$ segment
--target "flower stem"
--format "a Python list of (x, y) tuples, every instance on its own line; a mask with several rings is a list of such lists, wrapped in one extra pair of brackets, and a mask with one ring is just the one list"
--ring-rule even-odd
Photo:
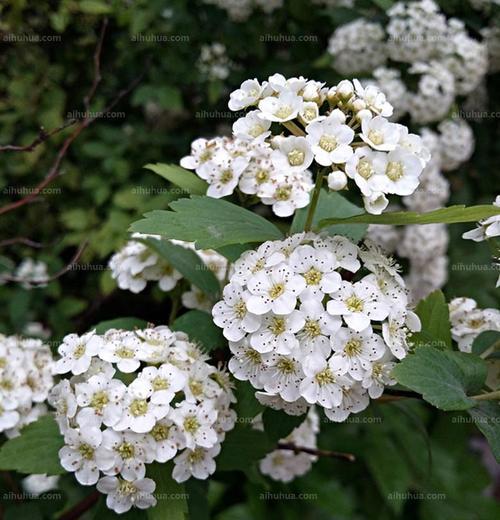
[(279, 442), (277, 446), (279, 448), (277, 449), (294, 451), (296, 454), (301, 452), (320, 457), (342, 458), (351, 462), (355, 462), (355, 458), (354, 454), (349, 453), (332, 451), (328, 450), (323, 450), (304, 447), (298, 446), (292, 443), (283, 442)]
[(282, 122), (282, 125), (290, 131), (293, 135), (298, 136), (305, 136), (305, 133), (298, 125), (291, 121), (285, 121), (287, 122)]
[(323, 178), (325, 173), (326, 169), (322, 169), (318, 171), (311, 201), (307, 215), (305, 224), (304, 229), (306, 232), (311, 230), (313, 219), (317, 205), (319, 200), (319, 196), (321, 191)]
[(500, 400), (500, 390), (496, 390), (498, 391), (495, 391), (483, 394), (472, 396), (470, 397), (473, 399), (478, 401), (487, 400)]

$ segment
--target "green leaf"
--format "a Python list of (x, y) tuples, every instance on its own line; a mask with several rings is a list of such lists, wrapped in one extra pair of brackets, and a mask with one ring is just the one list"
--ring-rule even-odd
[(64, 444), (63, 438), (55, 421), (52, 416), (47, 415), (21, 429), (21, 435), (7, 441), (0, 450), (0, 470), (13, 470), (27, 474), (39, 474), (58, 475), (67, 472), (60, 466), (58, 453)]
[(264, 430), (270, 441), (276, 443), (280, 440), (285, 438), (297, 427), (305, 421), (305, 416), (292, 416), (282, 411), (266, 408), (263, 415)]
[(480, 355), (487, 351), (489, 349), (495, 350), (500, 348), (500, 331), (492, 331), (484, 331), (476, 337), (473, 342), (471, 351), (473, 354)]
[(396, 513), (401, 512), (405, 501), (404, 494), (410, 486), (412, 479), (412, 474), (409, 466), (405, 459), (401, 450), (390, 436), (378, 430), (375, 430), (370, 432), (365, 441), (365, 445), (364, 458), (369, 469), (385, 502)]
[(214, 249), (229, 245), (280, 239), (283, 238), (281, 231), (273, 224), (262, 217), (248, 210), (226, 201), (207, 197), (192, 196), (190, 199), (184, 198), (171, 203), (170, 207), (175, 211), (155, 211), (145, 214), (146, 218), (132, 224), (131, 231), (161, 235), (167, 238), (184, 240), (196, 242), (197, 249)]
[(174, 164), (169, 164), (157, 163), (155, 164), (148, 164), (143, 167), (150, 170), (179, 187), (185, 190), (186, 194), (203, 195), (207, 192), (207, 183), (192, 172)]
[(379, 215), (365, 214), (344, 218), (329, 218), (321, 221), (318, 227), (323, 227), (335, 224), (348, 224), (359, 223), (370, 224), (403, 225), (441, 223), (451, 224), (455, 223), (476, 222), (492, 216), (500, 215), (500, 208), (493, 205), (480, 205), (468, 207), (461, 205), (457, 205), (449, 207), (443, 208), (424, 213), (408, 212), (401, 211), (397, 212), (389, 212)]
[(91, 328), (95, 329), (97, 334), (104, 334), (107, 330), (112, 329), (122, 329), (127, 330), (142, 329), (147, 326), (147, 322), (141, 319), (133, 317), (124, 317), (115, 319), (103, 321)]
[(157, 504), (154, 508), (147, 509), (147, 516), (148, 520), (186, 520), (188, 511), (187, 495), (184, 484), (180, 484), (173, 480), (172, 475), (173, 463), (161, 464), (155, 463), (147, 466), (147, 476), (156, 482), (156, 488), (154, 493), (157, 500)]
[[(329, 217), (342, 218), (362, 214), (363, 210), (350, 202), (339, 194), (335, 192), (328, 192), (321, 190), (318, 203), (313, 219), (313, 228), (317, 228), (319, 224)], [(366, 234), (367, 224), (341, 224), (326, 227), (325, 231), (330, 235), (340, 235), (348, 237), (351, 241), (358, 242)], [(289, 233), (297, 233), (303, 230), (308, 212), (308, 207), (296, 211)]]
[(255, 398), (255, 390), (251, 384), (247, 381), (242, 381), (236, 380), (235, 383), (236, 388), (235, 393), (237, 400), (235, 407), (237, 414), (239, 424), (250, 424), (253, 419), (261, 412), (264, 410), (264, 406)]
[(185, 277), (190, 282), (197, 287), (204, 293), (213, 298), (217, 296), (220, 291), (220, 284), (213, 272), (209, 269), (195, 252), (182, 246), (170, 242), (166, 240), (160, 240), (153, 238), (146, 238), (138, 240), (152, 249)]
[(186, 491), (188, 495), (188, 500), (189, 518), (195, 520), (210, 520), (210, 509), (207, 496), (208, 492), (208, 481), (192, 478), (185, 482)]
[(110, 13), (113, 9), (103, 1), (95, 0), (81, 0), (78, 4), (79, 10), (84, 13), (96, 15)]
[(254, 249), (254, 245), (248, 243), (244, 244), (237, 244), (226, 246), (220, 247), (215, 250), (226, 258), (231, 262), (234, 262), (239, 259), (242, 254), (246, 251), (250, 249)]
[(500, 463), (500, 403), (495, 401), (491, 401), (487, 402), (481, 402), (476, 407), (472, 408), (468, 411), (478, 429), (483, 433), (486, 438), (497, 461)]
[(250, 427), (237, 425), (233, 430), (228, 433), (222, 445), (222, 449), (220, 455), (216, 458), (217, 469), (222, 471), (237, 470), (245, 470), (254, 462), (259, 460), (276, 447), (275, 443), (272, 443), (264, 432), (251, 429)]
[(432, 347), (423, 346), (416, 349), (414, 353), (407, 356), (393, 369), (392, 374), (399, 383), (421, 394), (424, 399), (436, 407), (445, 411), (456, 410), (464, 410), (474, 406), (476, 401), (467, 396), (476, 393), (483, 384), (486, 378), (487, 370), (485, 362), (481, 359), (474, 355), (460, 352), (443, 351)]
[(228, 342), (223, 337), (221, 329), (214, 324), (212, 318), (208, 313), (198, 310), (192, 310), (187, 312), (175, 320), (175, 322), (171, 325), (171, 329), (175, 331), (182, 331), (186, 333), (192, 341), (198, 342), (208, 351), (225, 346)]
[(444, 296), (442, 292), (438, 290), (433, 292), (426, 298), (420, 301), (415, 310), (421, 321), (422, 327), (421, 331), (413, 334), (411, 340), (417, 347), (424, 345), (441, 348), (451, 348), (451, 328), (449, 316), (449, 309)]

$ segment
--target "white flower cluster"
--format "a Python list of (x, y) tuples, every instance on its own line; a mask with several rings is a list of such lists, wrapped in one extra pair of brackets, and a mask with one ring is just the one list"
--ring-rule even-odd
[(60, 359), (56, 362), (55, 371), (60, 374), (71, 373), (71, 378), (62, 380), (50, 391), (49, 402), (56, 410), (56, 417), (66, 445), (59, 452), (61, 464), (67, 471), (73, 472), (81, 485), (97, 485), (98, 490), (107, 494), (107, 506), (118, 513), (123, 513), (132, 507), (147, 508), (157, 503), (154, 497), (155, 482), (146, 477), (146, 465), (155, 461), (164, 462), (173, 459), (174, 465), (172, 476), (179, 483), (191, 477), (205, 479), (216, 470), (214, 458), (218, 453), (226, 432), (233, 428), (237, 416), (230, 406), (235, 400), (228, 374), (208, 364), (208, 357), (181, 332), (175, 333), (165, 326), (132, 331), (112, 329), (99, 336), (93, 331), (81, 336), (74, 334), (66, 336), (59, 348)]
[(470, 298), (460, 297), (452, 300), (449, 305), (452, 339), (457, 342), (459, 349), (464, 352), (471, 352), (471, 348), (475, 338), (481, 333), (487, 331), (500, 331), (500, 311), (492, 308), (482, 309), (477, 307), (477, 302)]
[(384, 65), (387, 59), (386, 44), (385, 40), (386, 36), (383, 28), (379, 23), (373, 22), (361, 18), (341, 26), (334, 32), (329, 41), (328, 46), (328, 51), (333, 57), (333, 65), (337, 72), (341, 74), (348, 75), (369, 72), (379, 66)]
[[(344, 421), (350, 413), (362, 411), (369, 404), (369, 397), (378, 398), (386, 385), (395, 383), (390, 376), (395, 359), (402, 359), (407, 354), (409, 334), (421, 327), (418, 317), (408, 309), (407, 290), (392, 260), (382, 255), (374, 244), (368, 243), (361, 249), (344, 237), (300, 233), (281, 241), (264, 242), (257, 250), (245, 252), (235, 264), (233, 273), (223, 293), (223, 299), (213, 307), (214, 323), (222, 328), (232, 353), (228, 368), (237, 379), (250, 381), (253, 387), (266, 392), (257, 398), (274, 408), (281, 408), (291, 414), (303, 413), (308, 406), (316, 404), (323, 407), (328, 418), (334, 421)], [(351, 281), (343, 280), (339, 271), (345, 272)], [(360, 270), (363, 265), (370, 273), (363, 276)]]
[(228, 15), (233, 21), (240, 22), (247, 20), (255, 9), (260, 9), (266, 13), (270, 13), (275, 10), (281, 8), (283, 5), (283, 0), (203, 0), (204, 3), (215, 5), (223, 10), (227, 11)]
[[(13, 278), (20, 283), (23, 288), (28, 290), (34, 287), (46, 287), (49, 277), (47, 270), (47, 264), (42, 261), (36, 261), (30, 258), (24, 258), (22, 261), (12, 273), (7, 273), (9, 277)], [(0, 285), (5, 284), (6, 277), (3, 277), (0, 273)]]
[(438, 126), (440, 144), (441, 162), (441, 166), (444, 171), (449, 171), (457, 169), (461, 164), (465, 162), (471, 157), (475, 147), (475, 143), (473, 131), (469, 125), (464, 119), (457, 118), (443, 120)]
[[(129, 290), (134, 293), (138, 293), (145, 289), (148, 282), (157, 280), (160, 290), (167, 292), (172, 290), (183, 277), (178, 271), (146, 245), (134, 239), (154, 238), (161, 239), (159, 235), (149, 235), (138, 233), (134, 233), (131, 240), (119, 251), (112, 256), (109, 262), (112, 278), (116, 279), (120, 289)], [(196, 250), (193, 243), (176, 240), (171, 240), (172, 243), (193, 250), (207, 267), (211, 270), (221, 282), (224, 278), (227, 268), (227, 259), (213, 250)], [(195, 286), (191, 286), (189, 290), (182, 293), (182, 303), (186, 308), (210, 311), (211, 304), (202, 291)]]
[(208, 45), (202, 45), (200, 54), (197, 65), (201, 74), (209, 80), (225, 80), (229, 76), (231, 69), (235, 66), (228, 57), (225, 45), (215, 42)]
[[(439, 121), (448, 114), (456, 98), (473, 92), (483, 80), (488, 70), (488, 52), (487, 41), (478, 41), (469, 35), (463, 22), (455, 18), (446, 18), (433, 0), (421, 0), (409, 2), (397, 2), (388, 11), (389, 21), (385, 29), (378, 24), (361, 18), (340, 27), (334, 33), (330, 41), (329, 51), (335, 56), (334, 67), (342, 74), (374, 71), (374, 79), (395, 109), (397, 118), (408, 112), (414, 122), (424, 124)], [(402, 68), (409, 80), (401, 81), (400, 69), (383, 69), (387, 59)], [(417, 84), (415, 92), (408, 84)]]
[(10, 438), (18, 435), (20, 428), (34, 421), (48, 411), (44, 403), (53, 384), (52, 372), (53, 368), (53, 360), (50, 348), (39, 339), (24, 339), (17, 336), (7, 336), (0, 334), (0, 432)]
[[(302, 452), (295, 452), (291, 450), (277, 449), (266, 455), (259, 463), (259, 468), (261, 473), (268, 476), (277, 481), (287, 483), (298, 477), (307, 473), (311, 468), (313, 463), (317, 460), (317, 456)], [(297, 427), (285, 438), (278, 442), (288, 444), (301, 448), (317, 449), (317, 435), (319, 432), (319, 417), (314, 407), (311, 407), (304, 422)]]
[[(388, 204), (386, 194), (409, 195), (418, 187), (420, 174), (429, 160), (429, 154), (418, 135), (409, 133), (405, 126), (388, 122), (393, 110), (383, 93), (373, 86), (364, 87), (356, 80), (352, 83), (346, 80), (329, 89), (322, 83), (301, 77), (287, 79), (276, 73), (261, 84), (256, 80), (247, 80), (230, 96), (229, 109), (237, 111), (256, 106), (233, 124), (234, 140), (220, 139), (207, 140), (199, 139), (193, 143), (191, 155), (180, 160), (183, 167), (196, 170), (197, 174), (209, 183), (208, 196), (219, 197), (229, 195), (237, 186), (244, 194), (257, 195), (264, 204), (271, 205), (275, 214), (282, 217), (290, 216), (296, 209), (307, 206), (312, 183), (309, 168), (314, 165), (327, 169), (329, 188), (336, 190), (345, 189), (350, 177), (360, 190), (368, 212), (380, 214)], [(270, 129), (273, 122), (279, 122), (293, 134), (272, 136)]]

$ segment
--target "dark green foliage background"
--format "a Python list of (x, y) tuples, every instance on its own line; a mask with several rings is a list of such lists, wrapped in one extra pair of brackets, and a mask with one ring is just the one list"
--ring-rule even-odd
[[(392, 0), (357, 1), (355, 9), (327, 9), (310, 4), (309, 0), (285, 0), (286, 7), (268, 16), (257, 10), (246, 23), (232, 23), (224, 12), (195, 0), (143, 0), (41, 1), (5, 0), (0, 8), (0, 144), (26, 144), (36, 137), (40, 125), (50, 130), (62, 124), (75, 111), (84, 111), (82, 100), (93, 80), (92, 57), (103, 18), (110, 18), (101, 60), (102, 80), (91, 108), (98, 112), (150, 63), (143, 80), (133, 93), (115, 108), (116, 118), (101, 118), (76, 140), (63, 163), (63, 173), (50, 187), (57, 191), (0, 218), (0, 240), (22, 236), (45, 244), (40, 251), (18, 245), (0, 250), (0, 269), (10, 267), (28, 255), (46, 261), (53, 273), (69, 262), (76, 248), (87, 238), (90, 242), (81, 259), (82, 268), (73, 270), (44, 288), (27, 291), (13, 284), (0, 286), (0, 331), (8, 334), (21, 333), (28, 321), (40, 321), (53, 332), (54, 346), (59, 338), (72, 331), (83, 332), (95, 323), (124, 316), (133, 316), (157, 323), (167, 323), (170, 309), (163, 293), (150, 289), (138, 295), (117, 290), (106, 269), (109, 256), (124, 243), (128, 226), (148, 210), (163, 209), (182, 194), (152, 172), (142, 168), (146, 163), (175, 162), (188, 153), (193, 138), (227, 133), (235, 116), (227, 111), (228, 94), (246, 78), (265, 78), (272, 73), (313, 78), (333, 84), (342, 78), (331, 68), (325, 50), (334, 28), (361, 15), (383, 20)], [(340, 425), (323, 424), (319, 444), (322, 448), (355, 453), (357, 463), (322, 458), (308, 475), (285, 487), (261, 478), (251, 464), (242, 472), (220, 472), (214, 482), (190, 485), (190, 512), (193, 519), (241, 520), (266, 518), (355, 520), (374, 519), (468, 520), (500, 518), (500, 507), (482, 493), (491, 481), (477, 453), (470, 449), (472, 426), (456, 415), (434, 414), (421, 404), (410, 401), (403, 405), (385, 404), (372, 407), (353, 422)], [(477, 140), (474, 158), (449, 176), (453, 188), (452, 203), (489, 203), (500, 190), (499, 124), (494, 118), (471, 123)], [(491, 269), (472, 273), (452, 267), (460, 263), (489, 264), (491, 255), (486, 245), (462, 241), (459, 235), (471, 225), (451, 227), (450, 256), (450, 280), (445, 289), (446, 297), (472, 296), (483, 306), (498, 306), (499, 297), (494, 285), (498, 273)], [(19, 197), (11, 189), (35, 186), (46, 174), (67, 131), (28, 153), (0, 153), (0, 205)], [(53, 518), (56, 512), (74, 504), (91, 491), (77, 486), (70, 475), (61, 479), (60, 501), (31, 501), (1, 500), (5, 518)], [(226, 82), (210, 81), (200, 74), (196, 66), (202, 44), (215, 41), (223, 43), (236, 66)], [(465, 19), (473, 33), (485, 25), (486, 19), (463, 2), (441, 0), (442, 8)], [(8, 42), (4, 35), (60, 35), (60, 42)], [(498, 112), (499, 75), (488, 77), (489, 111)], [(185, 41), (133, 41), (136, 35), (176, 35)], [(86, 519), (115, 517), (100, 505), (89, 512)], [(265, 35), (284, 35), (289, 41), (265, 42)], [(406, 499), (388, 499), (390, 493), (412, 491)], [(9, 493), (9, 481), (0, 477), (0, 493)], [(292, 42), (290, 37), (312, 35), (314, 41)], [(439, 498), (422, 498), (419, 493), (441, 494)], [(135, 512), (125, 516), (145, 518), (146, 514)], [(313, 498), (299, 498), (303, 494), (313, 494)]]

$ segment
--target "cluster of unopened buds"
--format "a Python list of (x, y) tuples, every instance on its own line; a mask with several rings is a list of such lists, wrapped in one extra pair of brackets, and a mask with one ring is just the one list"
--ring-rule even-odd
[(120, 514), (134, 506), (145, 509), (156, 504), (154, 479), (146, 477), (146, 465), (155, 462), (163, 463), (173, 459), (172, 477), (179, 483), (191, 477), (205, 479), (215, 471), (215, 460), (226, 432), (233, 428), (237, 416), (230, 406), (235, 400), (228, 374), (207, 363), (208, 357), (181, 332), (172, 332), (166, 325), (141, 330), (129, 331), (112, 329), (100, 336), (93, 331), (81, 336), (74, 334), (65, 337), (59, 348), (60, 359), (56, 362), (55, 371), (61, 374), (71, 373), (71, 378), (62, 380), (50, 391), (49, 402), (56, 410), (56, 416), (65, 444), (59, 453), (61, 464), (67, 471), (73, 472), (81, 485), (97, 485), (97, 490), (107, 494), (107, 506)]
[(5, 336), (0, 333), (0, 432), (10, 438), (18, 435), (21, 428), (47, 412), (47, 408), (44, 403), (53, 384), (53, 360), (50, 348), (38, 339), (21, 338), (17, 336)]
[(223, 299), (213, 307), (214, 323), (222, 328), (232, 353), (228, 368), (237, 379), (249, 381), (258, 391), (257, 397), (263, 403), (295, 415), (303, 413), (312, 405), (320, 406), (331, 421), (343, 421), (352, 413), (360, 412), (368, 406), (370, 398), (379, 398), (385, 386), (395, 383), (390, 374), (395, 362), (405, 357), (411, 345), (411, 332), (420, 329), (419, 319), (408, 307), (407, 290), (395, 264), (371, 242), (359, 247), (344, 237), (300, 233), (281, 241), (264, 242), (257, 250), (245, 252), (234, 264), (233, 274), (223, 292)]
[[(413, 193), (419, 184), (419, 177), (430, 157), (419, 136), (409, 133), (405, 126), (388, 121), (394, 110), (377, 86), (363, 87), (356, 79), (352, 82), (345, 80), (330, 88), (319, 82), (301, 77), (287, 79), (278, 73), (261, 83), (255, 79), (246, 81), (230, 95), (229, 108), (235, 111), (251, 109), (233, 124), (233, 138), (198, 139), (192, 143), (191, 155), (181, 159), (181, 166), (193, 170), (208, 183), (207, 195), (218, 198), (230, 195), (237, 187), (243, 194), (254, 196), (264, 204), (271, 205), (275, 214), (282, 217), (291, 216), (296, 209), (308, 206), (313, 185), (312, 168), (318, 169), (317, 175), (328, 175), (328, 184), (331, 190), (345, 189), (351, 178), (363, 196), (366, 211), (379, 214), (389, 205), (386, 195), (393, 194), (406, 196)], [(273, 134), (273, 123), (280, 123), (288, 133)]]

